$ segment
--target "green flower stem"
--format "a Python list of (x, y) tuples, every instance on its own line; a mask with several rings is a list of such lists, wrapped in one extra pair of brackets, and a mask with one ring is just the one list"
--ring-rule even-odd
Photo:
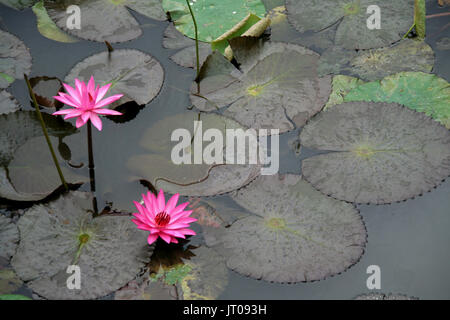
[(190, 13), (191, 14), (194, 25), (195, 34), (196, 54), (196, 59), (197, 79), (197, 94), (201, 93), (200, 92), (200, 84), (198, 81), (200, 79), (198, 79), (200, 72), (199, 52), (198, 35), (198, 29), (196, 20), (189, 2), (189, 0), (186, 0)]
[(25, 81), (26, 81), (29, 92), (30, 97), (32, 98), (33, 102), (35, 108), (46, 140), (51, 154), (55, 165), (62, 183), (66, 191), (70, 190), (69, 189), (64, 177), (61, 169), (50, 140), (41, 112), (40, 112), (38, 104), (30, 83), (28, 77), (24, 74)]
[(98, 211), (97, 200), (95, 194), (96, 189), (95, 182), (95, 167), (93, 154), (92, 133), (92, 127), (90, 119), (87, 123), (87, 134), (89, 165), (88, 164), (89, 169), (90, 183), (91, 192), (93, 193), (93, 205), (94, 217), (98, 215)]

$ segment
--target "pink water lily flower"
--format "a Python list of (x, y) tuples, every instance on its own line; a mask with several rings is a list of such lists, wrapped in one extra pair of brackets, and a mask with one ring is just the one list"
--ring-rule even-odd
[(123, 115), (120, 112), (108, 109), (103, 109), (106, 105), (110, 104), (124, 96), (121, 94), (117, 94), (104, 99), (103, 98), (109, 89), (111, 84), (100, 87), (99, 84), (96, 88), (94, 79), (92, 75), (87, 85), (82, 81), (76, 78), (75, 81), (75, 89), (67, 84), (63, 84), (67, 92), (68, 93), (58, 92), (59, 96), (54, 96), (53, 98), (65, 104), (73, 107), (75, 109), (66, 109), (55, 112), (53, 115), (66, 115), (64, 119), (77, 118), (76, 123), (76, 127), (79, 128), (85, 124), (90, 120), (95, 127), (100, 131), (102, 130), (102, 123), (98, 115)]
[(179, 194), (174, 194), (166, 204), (165, 199), (164, 192), (161, 188), (157, 197), (149, 191), (146, 195), (142, 195), (144, 203), (144, 206), (135, 201), (134, 203), (139, 213), (132, 213), (136, 219), (131, 220), (137, 225), (137, 227), (142, 230), (150, 231), (147, 241), (151, 244), (156, 241), (159, 236), (167, 243), (178, 243), (177, 238), (185, 238), (186, 235), (195, 235), (196, 233), (188, 228), (192, 222), (197, 221), (197, 219), (190, 217), (192, 210), (184, 210), (189, 203), (187, 202), (176, 206), (179, 198)]

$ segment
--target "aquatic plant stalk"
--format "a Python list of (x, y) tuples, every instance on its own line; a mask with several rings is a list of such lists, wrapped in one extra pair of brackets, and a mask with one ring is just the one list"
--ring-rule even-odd
[(32, 98), (34, 106), (44, 134), (46, 140), (55, 165), (62, 183), (66, 191), (70, 190), (69, 189), (64, 177), (61, 169), (50, 140), (43, 118), (38, 106), (37, 101), (28, 78), (24, 73), (25, 82), (26, 81), (30, 97)]
[(94, 217), (98, 215), (98, 209), (97, 200), (95, 194), (96, 189), (95, 182), (95, 167), (93, 154), (92, 133), (92, 126), (90, 121), (88, 121), (87, 126), (87, 134), (88, 150), (88, 154), (89, 164), (88, 164), (90, 180), (90, 185), (91, 191), (93, 195), (93, 205)]
[[(196, 72), (197, 79), (195, 80), (198, 80), (199, 75), (200, 71), (199, 53), (198, 34), (198, 29), (196, 20), (189, 2), (189, 0), (186, 0), (186, 2), (188, 6), (194, 25), (195, 35), (196, 55), (196, 68), (197, 74)], [(200, 83), (197, 81), (197, 94), (201, 93), (200, 92)]]

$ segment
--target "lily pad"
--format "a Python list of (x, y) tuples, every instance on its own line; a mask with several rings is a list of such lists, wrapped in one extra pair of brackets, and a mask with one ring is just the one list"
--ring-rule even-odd
[(36, 2), (39, 0), (0, 0), (0, 3), (17, 10), (22, 10), (31, 6)]
[[(213, 195), (232, 191), (248, 183), (260, 174), (261, 165), (242, 165), (214, 163), (209, 164), (203, 163), (194, 165), (194, 151), (193, 144), (183, 149), (183, 153), (189, 156), (192, 164), (175, 164), (172, 159), (172, 148), (180, 142), (171, 142), (171, 134), (175, 129), (184, 128), (190, 132), (191, 138), (199, 135), (199, 127), (194, 127), (194, 121), (201, 120), (203, 133), (209, 129), (219, 129), (225, 138), (225, 129), (244, 128), (233, 120), (217, 114), (201, 114), (200, 119), (197, 113), (189, 112), (170, 117), (158, 122), (146, 131), (140, 143), (142, 147), (148, 150), (148, 154), (131, 156), (127, 164), (128, 168), (140, 178), (149, 181), (158, 189), (162, 188), (170, 193), (179, 193), (183, 195), (200, 196)], [(205, 148), (207, 143), (202, 144)]]
[[(9, 258), (10, 257), (6, 258), (0, 253), (0, 295), (10, 294), (18, 290), (24, 283), (19, 279), (17, 275), (9, 264)], [(17, 229), (14, 224), (16, 236), (16, 242), (19, 238)], [(0, 234), (0, 243), (3, 245), (2, 235)], [(0, 217), (0, 225), (2, 224), (2, 217)], [(14, 246), (14, 252), (17, 245), (17, 242)], [(4, 231), (0, 227), (0, 233)], [(3, 249), (0, 247), (0, 251)]]
[(223, 107), (227, 107), (223, 114), (234, 119), (243, 125), (254, 129), (271, 128), (279, 129), (281, 133), (294, 129), (294, 125), (301, 126), (305, 124), (307, 120), (322, 109), (331, 90), (331, 78), (327, 76), (320, 78), (317, 73), (319, 55), (301, 46), (285, 43), (269, 42), (265, 43), (261, 40), (249, 37), (243, 37), (230, 40), (235, 59), (240, 63), (240, 71), (218, 52), (213, 53), (205, 62), (199, 76), (201, 94), (197, 94), (197, 86), (195, 82), (191, 90), (191, 100), (196, 107), (203, 111), (213, 111)]
[[(179, 65), (189, 68), (196, 68), (196, 54), (195, 41), (185, 36), (181, 33), (171, 24), (166, 28), (164, 33), (163, 46), (168, 49), (180, 49), (179, 51), (170, 57), (170, 59)], [(201, 66), (212, 51), (210, 43), (199, 42), (199, 60)]]
[[(85, 193), (73, 192), (45, 205), (36, 205), (29, 209), (18, 221), (18, 226), (21, 236), (20, 244), (12, 260), (12, 264), (18, 275), (39, 295), (49, 299), (92, 299), (104, 296), (122, 287), (132, 280), (144, 265), (151, 255), (152, 249), (146, 242), (146, 233), (136, 228), (129, 216), (102, 216), (93, 219), (89, 210), (92, 204), (92, 195)], [(77, 290), (68, 289), (66, 283), (71, 274), (66, 272), (69, 265), (76, 265), (80, 266), (81, 282), (81, 288)]]
[(44, 0), (42, 0), (33, 5), (32, 9), (37, 19), (37, 27), (39, 32), (45, 37), (49, 39), (61, 42), (68, 43), (72, 43), (78, 40), (70, 36), (59, 28), (50, 18), (44, 5)]
[[(335, 40), (336, 45), (349, 49), (367, 49), (387, 46), (401, 39), (414, 23), (414, 2), (410, 0), (389, 1), (379, 0), (314, 0), (308, 1), (286, 0), (286, 4), (288, 19), (299, 32), (303, 32), (311, 30), (317, 32), (338, 24)], [(380, 9), (380, 14), (381, 18), (380, 29), (369, 29), (367, 26), (367, 21), (370, 16), (367, 12), (368, 7), (372, 5), (377, 5)]]
[(436, 43), (439, 50), (450, 50), (450, 38), (448, 37), (443, 37)]
[(450, 175), (450, 131), (424, 114), (394, 103), (348, 102), (332, 108), (312, 119), (303, 129), (300, 135), (301, 144), (306, 147), (331, 152), (312, 157), (303, 161), (302, 170), (304, 178), (320, 191), (335, 198), (351, 202), (362, 203), (384, 204), (413, 198), (431, 190)]
[(38, 105), (49, 108), (53, 108), (60, 109), (65, 105), (59, 101), (54, 99), (53, 96), (57, 96), (59, 92), (64, 92), (62, 81), (55, 77), (39, 76), (41, 77), (34, 77), (29, 80), (38, 104)]
[(74, 84), (75, 78), (87, 82), (92, 75), (98, 84), (103, 85), (109, 83), (113, 83), (107, 95), (124, 94), (122, 98), (113, 103), (111, 108), (115, 108), (118, 106), (130, 101), (134, 101), (139, 105), (143, 105), (148, 103), (157, 96), (162, 86), (164, 79), (164, 72), (162, 67), (156, 59), (149, 55), (137, 50), (131, 49), (119, 49), (112, 52), (103, 52), (91, 56), (78, 63), (69, 73), (65, 79), (65, 83)]
[(0, 214), (0, 257), (3, 257), (9, 259), (15, 252), (19, 238), (19, 234), (16, 225), (11, 222), (11, 220)]
[(330, 198), (315, 190), (312, 186), (297, 175), (286, 175), (261, 176), (248, 186), (238, 191), (233, 197), (239, 205), (253, 213), (237, 220), (219, 236), (227, 262), (227, 266), (238, 273), (257, 279), (282, 283), (304, 282), (318, 280), (341, 273), (357, 262), (363, 254), (366, 241), (366, 230), (361, 217), (355, 207), (350, 204)]
[(18, 294), (6, 294), (4, 295), (0, 295), (0, 300), (32, 300), (32, 299), (26, 296)]
[[(13, 160), (8, 164), (9, 179), (15, 190), (20, 194), (27, 194), (35, 197), (39, 196), (43, 199), (57, 189), (62, 184), (59, 175), (55, 166), (46, 142), (43, 135), (29, 140), (23, 145), (16, 150)], [(78, 173), (68, 166), (60, 155), (56, 152), (59, 163), (66, 182), (72, 184), (80, 184), (88, 182), (89, 178)], [(58, 144), (58, 138), (51, 137), (51, 142), (55, 148)]]
[(324, 111), (333, 106), (344, 102), (344, 97), (353, 89), (357, 87), (365, 82), (357, 78), (343, 75), (337, 75), (333, 77), (332, 84), (332, 92), (326, 105)]
[(2, 89), (7, 87), (17, 79), (23, 79), (23, 74), (29, 74), (31, 70), (32, 60), (29, 50), (22, 41), (15, 36), (5, 31), (0, 30), (0, 88)]
[(344, 72), (362, 79), (368, 81), (378, 80), (389, 75), (404, 71), (415, 71), (430, 72), (433, 68), (435, 58), (434, 53), (430, 46), (423, 41), (410, 39), (406, 39), (390, 47), (370, 50), (362, 50), (357, 53), (354, 51), (335, 47), (327, 51), (321, 56), (319, 69), (322, 74), (332, 73), (337, 74)]
[[(205, 42), (211, 42), (218, 38), (239, 23), (249, 14), (253, 14), (260, 17), (264, 16), (266, 11), (260, 0), (230, 0), (226, 1), (218, 0), (198, 0), (190, 2), (190, 4), (198, 26), (198, 40)], [(162, 5), (164, 10), (169, 13), (172, 20), (178, 30), (190, 38), (195, 39), (195, 33), (193, 21), (188, 7), (185, 0), (163, 0)]]
[(177, 296), (176, 287), (167, 285), (159, 281), (150, 281), (148, 279), (139, 282), (135, 280), (132, 281), (124, 287), (117, 291), (116, 292), (114, 298), (116, 300), (175, 300)]
[[(127, 9), (128, 8), (139, 13), (156, 20), (165, 20), (166, 16), (162, 10), (160, 0), (85, 0), (69, 1), (65, 0), (56, 2), (47, 1), (45, 4), (48, 14), (58, 27), (73, 35), (83, 39), (102, 42), (107, 41), (111, 43), (123, 42), (135, 39), (141, 35), (142, 31), (138, 23)], [(68, 14), (66, 12), (67, 7), (74, 4), (79, 6), (81, 17), (81, 29), (67, 27)]]
[(0, 90), (0, 115), (14, 112), (20, 109), (19, 104), (17, 101), (11, 94), (4, 90)]
[(424, 113), (444, 125), (450, 130), (450, 85), (447, 81), (432, 74), (417, 72), (405, 72), (384, 78), (380, 81), (371, 82), (360, 85), (348, 92), (344, 97), (344, 101), (362, 101), (385, 102), (395, 102), (406, 106), (411, 109)]

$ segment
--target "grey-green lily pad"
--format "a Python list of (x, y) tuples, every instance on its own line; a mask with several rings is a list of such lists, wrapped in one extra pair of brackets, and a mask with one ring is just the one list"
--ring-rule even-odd
[(216, 51), (207, 59), (202, 67), (199, 78), (200, 84), (200, 94), (197, 94), (197, 86), (195, 82), (191, 90), (191, 100), (196, 107), (203, 111), (211, 111), (226, 107), (224, 114), (234, 119), (243, 125), (255, 129), (273, 128), (278, 129), (283, 133), (305, 124), (307, 120), (322, 109), (331, 91), (331, 80), (329, 76), (319, 77), (317, 70), (319, 55), (303, 47), (294, 44), (265, 42), (261, 40), (249, 37), (234, 38), (230, 42), (234, 55), (240, 66), (240, 71)]
[(49, 39), (61, 42), (70, 43), (78, 41), (66, 33), (59, 28), (50, 18), (44, 5), (44, 0), (42, 0), (33, 5), (32, 9), (37, 19), (37, 27), (39, 32), (45, 37)]
[(361, 217), (353, 205), (327, 197), (315, 189), (298, 175), (282, 175), (260, 176), (252, 183), (238, 191), (233, 197), (238, 204), (253, 213), (237, 220), (219, 236), (228, 267), (243, 275), (268, 281), (283, 283), (305, 282), (323, 279), (343, 272), (357, 262), (363, 254), (367, 236), (365, 227)]
[[(198, 40), (206, 42), (211, 42), (218, 38), (236, 25), (241, 21), (249, 14), (253, 14), (260, 17), (264, 16), (266, 12), (264, 6), (260, 0), (230, 0), (226, 1), (218, 0), (199, 0), (190, 2), (193, 13), (197, 22), (198, 30)], [(195, 34), (193, 21), (187, 4), (185, 0), (163, 0), (162, 5), (164, 10), (169, 13), (172, 20), (178, 30), (190, 38), (195, 39)]]
[[(130, 216), (103, 216), (92, 218), (91, 206), (93, 198), (89, 193), (73, 192), (45, 205), (36, 205), (29, 209), (18, 221), (18, 226), (21, 237), (19, 246), (12, 260), (13, 267), (22, 280), (28, 281), (28, 286), (39, 295), (49, 299), (93, 299), (104, 296), (124, 286), (137, 275), (151, 255), (152, 247), (148, 246), (145, 232), (136, 228), (132, 222)], [(67, 268), (71, 265), (79, 265), (81, 278), (80, 289), (68, 289), (67, 284), (73, 272), (67, 273)]]
[[(194, 144), (193, 136), (201, 138), (199, 126), (194, 126), (194, 121), (202, 120), (202, 131), (205, 132), (209, 129), (219, 129), (225, 138), (225, 129), (244, 128), (233, 120), (217, 114), (201, 114), (199, 118), (197, 113), (187, 112), (179, 115), (169, 117), (158, 122), (146, 131), (140, 143), (149, 153), (141, 155), (133, 155), (128, 161), (127, 166), (136, 177), (150, 181), (158, 189), (162, 188), (170, 193), (179, 193), (183, 195), (196, 196), (213, 195), (232, 191), (248, 183), (260, 174), (261, 165), (245, 165), (223, 164), (221, 162), (194, 164)], [(171, 141), (171, 135), (175, 129), (185, 129), (189, 131), (191, 138), (184, 143), (188, 145), (178, 152), (184, 154), (190, 158), (191, 163), (174, 164), (172, 157), (173, 148), (178, 145), (180, 140)], [(202, 143), (205, 149), (207, 143)]]
[(0, 3), (17, 10), (22, 10), (31, 6), (36, 2), (38, 1), (36, 0), (0, 0)]
[[(29, 140), (23, 145), (16, 150), (13, 160), (8, 164), (9, 180), (16, 191), (20, 194), (26, 194), (34, 196), (39, 196), (43, 199), (62, 185), (60, 178), (52, 158), (46, 141), (44, 137), (40, 136)], [(89, 178), (78, 173), (67, 165), (57, 151), (56, 155), (66, 182), (72, 184), (80, 184), (88, 182)], [(55, 149), (58, 144), (58, 139), (53, 137), (50, 140)]]
[(450, 175), (450, 131), (424, 114), (394, 103), (350, 102), (333, 107), (314, 118), (304, 128), (300, 135), (301, 144), (306, 147), (329, 152), (303, 160), (302, 171), (304, 178), (320, 191), (335, 198), (356, 203), (384, 204), (413, 198), (431, 190)]
[[(175, 49), (180, 50), (170, 57), (170, 59), (179, 65), (189, 68), (196, 68), (196, 54), (195, 41), (185, 36), (181, 33), (171, 24), (166, 28), (164, 33), (163, 46), (168, 49)], [(203, 42), (199, 42), (199, 62), (201, 66), (206, 59), (211, 53), (211, 44)]]
[(15, 252), (19, 238), (19, 234), (16, 225), (12, 223), (10, 219), (0, 214), (0, 257), (5, 257), (3, 258), (9, 259)]
[(443, 37), (436, 43), (439, 50), (450, 50), (450, 38), (448, 37)]
[(337, 75), (333, 77), (332, 84), (332, 92), (326, 105), (324, 109), (325, 110), (337, 104), (343, 103), (345, 95), (353, 89), (360, 85), (365, 83), (365, 82), (357, 78), (349, 76), (341, 75)]
[[(135, 39), (141, 35), (142, 31), (138, 23), (127, 8), (156, 20), (165, 20), (166, 16), (162, 9), (160, 0), (85, 0), (69, 1), (65, 0), (56, 2), (46, 1), (45, 6), (47, 9), (48, 14), (58, 27), (73, 35), (83, 39), (102, 42), (107, 41), (111, 43), (123, 42)], [(74, 4), (79, 6), (80, 10), (81, 20), (80, 28), (68, 27), (69, 21), (69, 16), (66, 11), (69, 6)]]
[[(338, 24), (335, 40), (336, 45), (349, 49), (366, 49), (384, 47), (393, 43), (401, 39), (414, 23), (414, 2), (409, 0), (390, 1), (378, 0), (316, 0), (308, 1), (286, 0), (286, 4), (288, 19), (299, 32), (303, 32), (311, 30), (317, 32)], [(368, 27), (368, 20), (371, 15), (367, 13), (367, 9), (373, 5), (379, 6), (380, 12), (380, 29), (372, 29)]]
[(406, 295), (402, 294), (394, 294), (374, 293), (370, 293), (368, 294), (362, 294), (356, 297), (355, 296), (355, 300), (418, 300), (418, 298), (414, 297), (410, 297)]
[(385, 78), (380, 81), (375, 81), (360, 85), (348, 92), (344, 97), (344, 101), (362, 101), (385, 102), (395, 102), (417, 111), (422, 112), (444, 125), (450, 130), (450, 84), (445, 80), (433, 74), (418, 72), (402, 72)]
[(187, 300), (216, 300), (228, 284), (228, 270), (225, 264), (225, 259), (213, 249), (205, 247), (200, 247), (193, 250), (194, 256), (188, 259), (183, 259), (184, 266), (190, 269), (189, 273), (182, 278), (177, 285), (179, 293), (180, 299)]
[(22, 41), (15, 36), (5, 31), (0, 30), (0, 89), (6, 88), (17, 79), (23, 79), (23, 74), (29, 74), (31, 70), (32, 60), (29, 50)]
[(341, 48), (335, 47), (328, 50), (321, 56), (319, 69), (321, 74), (328, 74), (332, 73), (337, 74), (342, 73), (346, 73), (367, 81), (379, 80), (389, 75), (404, 71), (412, 71), (431, 72), (434, 64), (434, 53), (430, 46), (423, 41), (409, 39), (405, 39), (390, 47), (378, 49), (362, 50), (357, 53), (353, 50), (346, 50)]
[(18, 277), (10, 266), (6, 266), (2, 265), (3, 263), (1, 256), (0, 259), (0, 295), (10, 294), (14, 292), (20, 288), (23, 284), (23, 283)]
[(19, 104), (15, 98), (8, 92), (4, 90), (0, 90), (0, 115), (3, 114), (11, 113), (19, 110), (20, 109)]
[(164, 79), (164, 70), (158, 61), (150, 55), (134, 49), (117, 49), (110, 53), (105, 51), (91, 56), (85, 59), (74, 66), (65, 79), (65, 83), (74, 84), (76, 78), (87, 83), (92, 75), (98, 84), (104, 85), (108, 83), (113, 83), (107, 95), (120, 94), (124, 94), (122, 98), (112, 104), (110, 108), (115, 108), (118, 106), (130, 101), (134, 101), (139, 105), (143, 105), (148, 103), (157, 96), (162, 86)]
[(114, 299), (117, 300), (175, 300), (177, 296), (176, 287), (167, 285), (160, 281), (151, 281), (147, 279), (144, 281), (139, 281), (134, 280), (127, 284), (128, 285), (115, 292)]

